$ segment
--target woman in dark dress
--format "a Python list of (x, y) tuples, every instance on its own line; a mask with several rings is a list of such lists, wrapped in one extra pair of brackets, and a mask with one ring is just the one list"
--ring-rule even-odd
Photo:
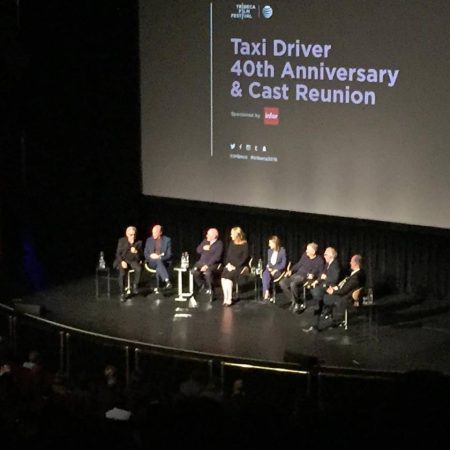
[(232, 295), (234, 283), (236, 283), (243, 267), (246, 263), (248, 259), (248, 245), (243, 230), (239, 227), (233, 227), (231, 231), (231, 241), (228, 247), (224, 263), (224, 268), (221, 277), (221, 283), (223, 291), (223, 296), (224, 298), (223, 305), (231, 306), (232, 302)]

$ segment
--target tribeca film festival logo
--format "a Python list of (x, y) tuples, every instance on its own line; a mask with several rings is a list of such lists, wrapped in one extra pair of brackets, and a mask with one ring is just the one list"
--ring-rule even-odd
[(277, 107), (264, 107), (264, 125), (279, 125), (279, 108)]
[(273, 14), (273, 10), (271, 6), (266, 5), (261, 8), (260, 5), (240, 3), (235, 5), (235, 11), (231, 13), (231, 19), (236, 19), (241, 20), (252, 19), (256, 17), (261, 19), (261, 16), (266, 19), (271, 18)]

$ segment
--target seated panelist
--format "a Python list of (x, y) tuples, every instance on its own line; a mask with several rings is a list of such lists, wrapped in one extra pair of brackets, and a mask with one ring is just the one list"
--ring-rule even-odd
[(281, 281), (280, 286), (282, 289), (284, 294), (291, 302), (291, 308), (296, 312), (303, 312), (306, 308), (300, 296), (300, 287), (306, 282), (311, 283), (320, 276), (323, 270), (324, 262), (322, 258), (316, 254), (318, 246), (316, 243), (312, 242), (307, 244), (305, 253), (301, 257), (299, 261), (293, 266), (291, 270), (286, 273), (286, 277)]
[(268, 244), (267, 261), (266, 267), (262, 274), (262, 278), (263, 296), (264, 300), (269, 300), (271, 296), (271, 285), (273, 280), (279, 276), (286, 267), (287, 261), (285, 248), (281, 247), (279, 236), (274, 235), (269, 238)]
[(213, 285), (213, 278), (222, 259), (223, 249), (223, 244), (221, 240), (219, 240), (219, 234), (217, 228), (211, 228), (207, 231), (205, 239), (198, 245), (196, 252), (201, 256), (194, 266), (192, 272), (197, 287), (201, 289), (206, 289), (206, 293), (211, 294)]
[(137, 230), (135, 226), (128, 226), (125, 231), (125, 236), (118, 239), (115, 258), (113, 265), (113, 267), (119, 270), (119, 278), (118, 278), (120, 293), (120, 300), (125, 302), (124, 283), (124, 278), (128, 270), (133, 269), (134, 271), (133, 294), (138, 294), (138, 287), (142, 270), (141, 264), (142, 258), (142, 241), (136, 240)]
[(346, 307), (352, 300), (352, 293), (358, 289), (365, 286), (366, 278), (365, 273), (362, 267), (362, 256), (357, 254), (351, 257), (350, 264), (351, 273), (336, 286), (331, 286), (327, 288), (323, 300), (325, 307), (332, 308), (333, 326), (339, 325), (343, 320)]
[(156, 272), (159, 279), (165, 282), (167, 288), (171, 288), (172, 286), (169, 279), (168, 271), (166, 265), (172, 258), (171, 238), (167, 236), (163, 235), (163, 227), (159, 224), (152, 227), (152, 235), (146, 241), (144, 252), (145, 260), (149, 267), (156, 269)]
[(319, 277), (315, 281), (311, 283), (311, 294), (316, 303), (316, 308), (315, 313), (319, 315), (322, 311), (323, 305), (323, 299), (326, 289), (336, 286), (340, 279), (340, 274), (341, 272), (340, 265), (337, 259), (337, 252), (332, 246), (325, 249), (324, 255), (325, 264), (322, 272)]
[(224, 300), (223, 301), (223, 305), (228, 306), (232, 306), (232, 296), (234, 283), (237, 283), (242, 270), (248, 259), (248, 244), (243, 231), (240, 227), (233, 227), (230, 234), (231, 242), (229, 243), (224, 261), (224, 267), (221, 276), (221, 282)]

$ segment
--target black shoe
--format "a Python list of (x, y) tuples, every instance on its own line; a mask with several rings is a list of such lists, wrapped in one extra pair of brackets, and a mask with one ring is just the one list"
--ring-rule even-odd
[(324, 307), (320, 315), (320, 319), (321, 318), (325, 320), (329, 319), (332, 315), (332, 309), (328, 307)]
[(293, 312), (297, 314), (301, 314), (306, 310), (306, 306), (303, 304), (296, 304), (293, 310)]
[(343, 321), (333, 320), (332, 325), (331, 323), (331, 328), (338, 328), (345, 327), (345, 322)]
[(323, 312), (319, 309), (314, 309), (314, 313), (313, 311), (314, 316), (320, 316), (322, 313)]
[(301, 330), (306, 333), (315, 332), (320, 332), (320, 328), (319, 330), (318, 326), (314, 325), (308, 328), (304, 329)]

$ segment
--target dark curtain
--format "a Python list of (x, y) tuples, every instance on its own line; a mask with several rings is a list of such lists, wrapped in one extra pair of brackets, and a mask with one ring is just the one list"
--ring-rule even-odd
[(241, 226), (246, 233), (251, 253), (255, 260), (266, 257), (268, 238), (273, 234), (278, 235), (287, 251), (289, 260), (295, 263), (304, 251), (307, 242), (317, 242), (321, 255), (328, 245), (336, 248), (341, 266), (346, 270), (349, 266), (349, 259), (355, 253), (362, 254), (369, 285), (373, 287), (376, 295), (402, 293), (439, 298), (448, 297), (450, 291), (448, 275), (450, 269), (447, 254), (450, 243), (450, 231), (448, 230), (354, 219), (350, 219), (316, 215), (186, 201), (143, 197), (140, 208), (142, 216), (139, 223), (141, 238), (147, 237), (153, 224), (159, 223), (164, 226), (166, 234), (172, 238), (175, 257), (178, 258), (182, 251), (189, 251), (191, 258), (196, 258), (195, 249), (209, 227), (217, 227), (225, 244), (229, 242), (230, 229), (234, 226)]

